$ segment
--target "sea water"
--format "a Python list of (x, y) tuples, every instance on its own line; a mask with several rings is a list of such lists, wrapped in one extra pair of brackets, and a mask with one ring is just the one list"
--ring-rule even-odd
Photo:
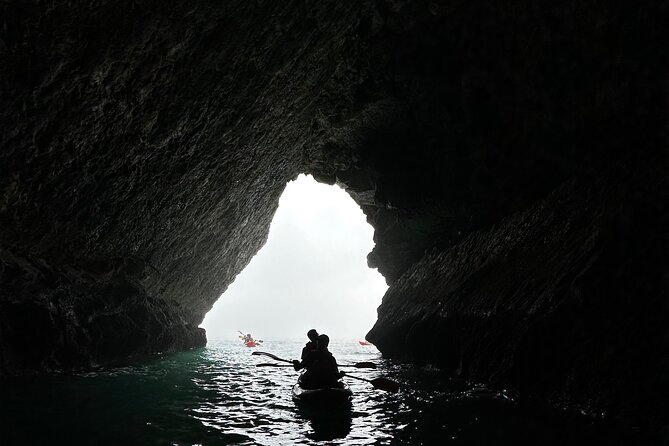
[(373, 346), (362, 346), (356, 341), (333, 341), (329, 347), (341, 365), (371, 360), (379, 366), (375, 369), (345, 368), (348, 374), (369, 379), (384, 377), (401, 383), (401, 391), (393, 394), (378, 390), (368, 383), (348, 378), (348, 382), (354, 393), (351, 409), (333, 414), (306, 411), (293, 403), (290, 390), (299, 375), (290, 367), (257, 367), (261, 363), (282, 364), (267, 357), (250, 355), (254, 351), (266, 351), (287, 359), (298, 358), (303, 342), (265, 340), (262, 346), (250, 349), (237, 340), (210, 342), (206, 348), (165, 356), (139, 365), (81, 374), (26, 378), (0, 382), (0, 445), (290, 445), (313, 444), (372, 445), (439, 445), (443, 444), (490, 445), (522, 445), (627, 444), (630, 438), (584, 420), (576, 422), (565, 417), (534, 413), (519, 408), (514, 394), (503, 389), (490, 389), (480, 384), (460, 381), (437, 369), (412, 367), (385, 360)]

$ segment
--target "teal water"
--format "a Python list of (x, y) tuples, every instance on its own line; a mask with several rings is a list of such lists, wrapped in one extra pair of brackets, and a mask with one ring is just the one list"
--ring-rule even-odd
[[(331, 350), (341, 364), (368, 361), (378, 363), (378, 369), (345, 369), (352, 374), (370, 379), (382, 376), (400, 382), (403, 390), (396, 394), (385, 393), (364, 382), (347, 379), (354, 394), (351, 410), (332, 417), (322, 413), (309, 413), (297, 408), (291, 399), (290, 389), (298, 375), (291, 368), (255, 367), (259, 363), (274, 362), (268, 358), (250, 355), (253, 350), (233, 341), (211, 342), (207, 348), (162, 357), (146, 364), (72, 376), (52, 376), (8, 381), (0, 384), (0, 445), (281, 445), (308, 444), (382, 445), (386, 444), (409, 445), (419, 444), (518, 445), (627, 444), (629, 438), (588, 423), (571, 421), (521, 410), (507, 391), (488, 389), (481, 385), (459, 382), (436, 370), (411, 368), (382, 359), (375, 347), (362, 347), (355, 341), (331, 343)], [(299, 356), (303, 343), (266, 341), (261, 349), (289, 359)]]

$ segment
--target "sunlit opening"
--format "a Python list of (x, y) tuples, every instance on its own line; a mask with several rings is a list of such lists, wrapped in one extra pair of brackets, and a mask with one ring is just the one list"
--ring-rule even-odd
[(387, 287), (382, 275), (367, 266), (366, 257), (373, 247), (373, 229), (366, 221), (365, 216), (353, 199), (341, 188), (318, 183), (310, 176), (301, 175), (298, 179), (288, 184), (280, 200), (279, 207), (270, 228), (268, 240), (266, 244), (239, 275), (206, 316), (203, 324), (209, 339), (235, 339), (240, 331), (253, 334), (256, 339), (304, 339), (308, 329), (314, 328), (334, 339), (363, 339), (376, 320), (376, 310)]

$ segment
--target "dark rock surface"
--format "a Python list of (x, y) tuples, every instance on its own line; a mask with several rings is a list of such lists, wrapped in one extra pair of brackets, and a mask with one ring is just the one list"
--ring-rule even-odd
[(669, 377), (656, 371), (665, 370), (669, 359), (669, 339), (665, 336), (667, 319), (666, 278), (667, 242), (660, 237), (668, 221), (657, 217), (669, 199), (667, 183), (645, 177), (651, 169), (633, 172), (614, 171), (594, 179), (574, 178), (526, 209), (504, 219), (487, 231), (476, 231), (447, 250), (431, 249), (392, 285), (384, 297), (377, 324), (367, 337), (385, 353), (418, 362), (427, 362), (451, 369), (462, 375), (517, 389), (524, 398), (544, 400), (556, 407), (569, 406), (592, 415), (624, 418), (639, 426), (660, 423), (669, 408), (661, 389), (669, 389)]
[(2, 330), (2, 342), (0, 346), (0, 357), (5, 372), (14, 373), (56, 370), (61, 367), (107, 364), (145, 357), (157, 352), (173, 352), (203, 345), (207, 342), (204, 330), (185, 321), (178, 305), (159, 296), (149, 296), (141, 285), (116, 269), (128, 266), (118, 262), (111, 262), (105, 265), (90, 265), (90, 269), (65, 267), (61, 270), (54, 270), (43, 262), (15, 257), (4, 250), (0, 255), (0, 276), (3, 286), (0, 292), (0, 326)]
[[(374, 225), (376, 246), (368, 259), (391, 284), (370, 337), (386, 355), (451, 367), (462, 375), (520, 389), (522, 394), (563, 407), (577, 407), (653, 428), (667, 423), (667, 411), (658, 395), (666, 394), (667, 359), (667, 105), (666, 2), (532, 1), (288, 1), (176, 2), (103, 0), (63, 2), (8, 1), (0, 7), (0, 376), (108, 363), (148, 354), (203, 345), (205, 335), (196, 328), (213, 303), (262, 246), (285, 183), (303, 171), (346, 188)], [(441, 341), (418, 348), (411, 342), (416, 334)]]

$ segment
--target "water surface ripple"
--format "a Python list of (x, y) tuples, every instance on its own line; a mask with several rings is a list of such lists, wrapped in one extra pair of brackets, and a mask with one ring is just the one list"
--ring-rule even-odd
[[(382, 376), (399, 381), (403, 387), (398, 394), (385, 393), (364, 382), (348, 379), (354, 396), (351, 410), (332, 415), (298, 409), (291, 400), (290, 389), (298, 376), (291, 368), (255, 367), (259, 363), (274, 362), (268, 358), (249, 355), (254, 350), (232, 341), (211, 343), (204, 349), (166, 356), (146, 364), (72, 376), (54, 376), (19, 379), (0, 384), (0, 444), (41, 445), (292, 445), (296, 444), (397, 445), (443, 444), (492, 445), (540, 444), (544, 445), (593, 444), (626, 444), (626, 438), (593, 425), (521, 411), (509, 393), (451, 379), (438, 370), (409, 368), (383, 359), (375, 348), (361, 346), (355, 341), (331, 343), (331, 349), (341, 364), (373, 360), (379, 369), (345, 369), (351, 374), (370, 379)], [(303, 343), (290, 341), (266, 341), (261, 349), (288, 359), (298, 356)]]

